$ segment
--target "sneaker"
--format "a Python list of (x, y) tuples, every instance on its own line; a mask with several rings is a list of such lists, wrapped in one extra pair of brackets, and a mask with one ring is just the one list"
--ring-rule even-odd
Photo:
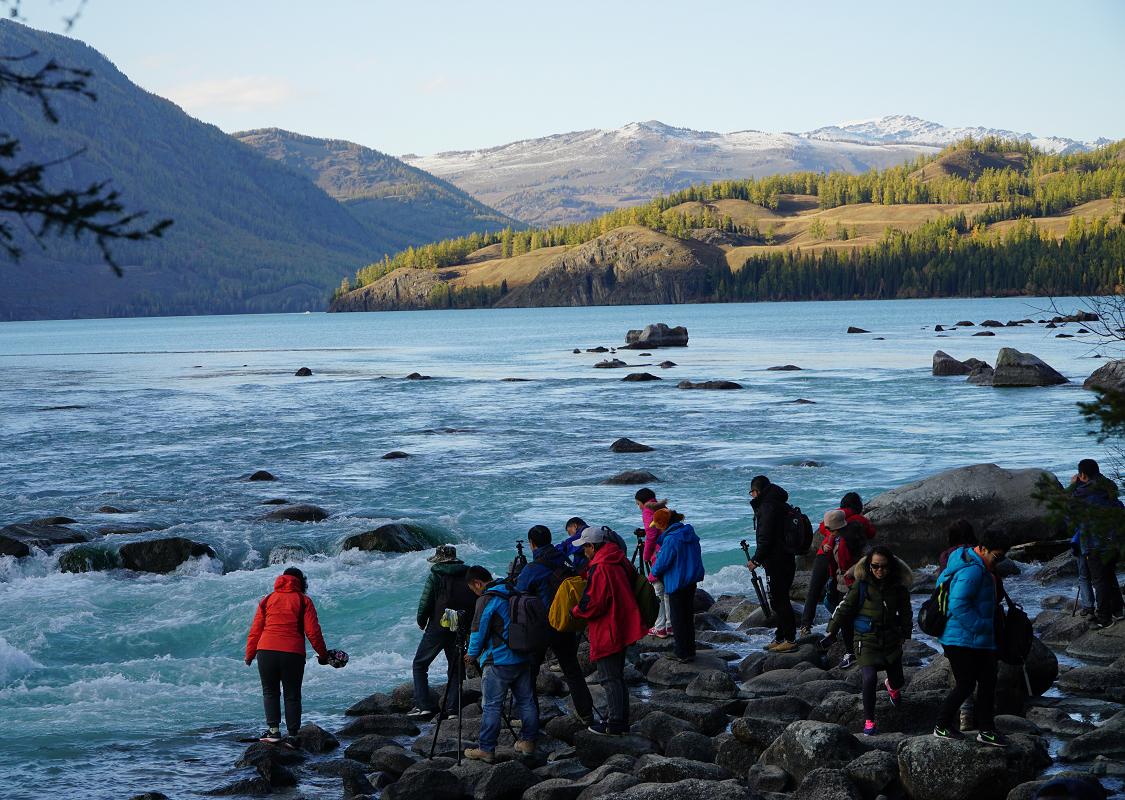
[(897, 706), (901, 696), (901, 690), (892, 688), (889, 679), (886, 679), (884, 683), (886, 689), (887, 689), (890, 701), (893, 706)]
[(847, 669), (853, 666), (857, 660), (853, 653), (845, 653), (838, 665), (838, 668), (843, 669)]
[(1095, 615), (1095, 609), (1091, 608), (1082, 608), (1079, 613), (1079, 616), (1083, 617), (1087, 617)]
[(1095, 630), (1109, 628), (1114, 624), (1114, 620), (1112, 619), (1107, 620), (1096, 618), (1090, 623), (1090, 627)]
[(783, 643), (783, 640), (775, 638), (770, 642), (763, 647), (764, 650), (769, 651), (773, 651), (775, 647)]
[(1008, 744), (1000, 734), (995, 731), (979, 731), (976, 737), (976, 741), (983, 744), (995, 747), (1004, 747)]
[(416, 719), (421, 718), (432, 718), (438, 714), (437, 710), (423, 709), (418, 707), (414, 707), (406, 713), (407, 717)]
[(874, 720), (866, 720), (864, 725), (863, 734), (866, 736), (873, 736), (878, 735), (878, 731), (877, 726)]
[(516, 742), (514, 746), (515, 751), (520, 754), (529, 755), (534, 754), (536, 747), (535, 741), (525, 740), (520, 739)]
[(672, 634), (671, 628), (665, 628), (659, 629), (655, 636), (661, 639), (668, 639)]
[(270, 743), (272, 744), (281, 742), (284, 738), (280, 732), (280, 729), (269, 728), (259, 738), (259, 742)]
[(281, 742), (285, 746), (295, 750), (301, 750), (301, 744), (300, 739), (296, 736), (291, 734), (283, 738)]
[(776, 653), (786, 653), (791, 652), (797, 649), (797, 644), (793, 641), (780, 641), (770, 648), (771, 652)]
[(933, 735), (938, 738), (953, 740), (962, 740), (965, 738), (961, 732), (955, 729), (938, 726), (933, 729)]
[(800, 628), (799, 632), (799, 636), (803, 637), (811, 635), (812, 631), (811, 626), (804, 625)]
[(470, 748), (463, 751), (464, 756), (469, 759), (481, 761), (488, 764), (494, 763), (495, 759), (495, 754), (490, 751), (485, 751), (478, 748)]
[(626, 732), (615, 726), (605, 722), (598, 723), (588, 726), (587, 730), (598, 735), (607, 736), (622, 736)]

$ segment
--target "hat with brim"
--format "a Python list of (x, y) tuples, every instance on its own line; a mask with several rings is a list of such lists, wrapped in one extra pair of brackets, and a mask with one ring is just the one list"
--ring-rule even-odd
[(443, 563), (457, 560), (457, 553), (455, 547), (451, 545), (441, 545), (436, 548), (434, 555), (426, 560), (432, 563)]
[(842, 509), (835, 509), (825, 513), (823, 520), (824, 527), (830, 531), (837, 531), (843, 528), (847, 525), (846, 515)]
[(574, 546), (581, 547), (587, 544), (601, 544), (606, 541), (605, 526), (589, 526), (582, 531), (580, 537), (574, 542)]

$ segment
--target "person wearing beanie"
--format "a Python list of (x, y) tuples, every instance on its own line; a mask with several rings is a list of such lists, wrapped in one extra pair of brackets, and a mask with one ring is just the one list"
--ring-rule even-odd
[(667, 602), (674, 641), (674, 653), (676, 660), (685, 663), (693, 661), (695, 657), (694, 601), (698, 583), (704, 578), (705, 573), (702, 561), (700, 541), (693, 527), (685, 522), (683, 514), (673, 511), (670, 515), (670, 523), (660, 537), (660, 549), (651, 571), (652, 578), (662, 583)]

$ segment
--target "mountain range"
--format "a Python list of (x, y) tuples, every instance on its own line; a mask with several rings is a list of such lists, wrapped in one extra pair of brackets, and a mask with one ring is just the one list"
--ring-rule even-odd
[(551, 135), (479, 150), (443, 152), (428, 156), (404, 155), (404, 161), (450, 181), (483, 202), (525, 222), (539, 226), (575, 222), (705, 181), (727, 180), (805, 170), (857, 172), (895, 166), (970, 136), (977, 138), (992, 136), (1026, 141), (1048, 152), (1067, 153), (1086, 150), (1108, 141), (1087, 142), (981, 127), (950, 128), (912, 116), (887, 116), (882, 118), (823, 127), (803, 133), (772, 133), (750, 130), (722, 133), (669, 126), (658, 121), (634, 122), (617, 129), (596, 129)]

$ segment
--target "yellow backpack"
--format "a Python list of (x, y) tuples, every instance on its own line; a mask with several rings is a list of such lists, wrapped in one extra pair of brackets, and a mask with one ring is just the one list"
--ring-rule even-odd
[(585, 628), (586, 624), (584, 620), (573, 617), (571, 611), (579, 602), (586, 588), (586, 580), (576, 576), (568, 578), (561, 582), (548, 611), (548, 621), (552, 628), (561, 632), (580, 632)]

